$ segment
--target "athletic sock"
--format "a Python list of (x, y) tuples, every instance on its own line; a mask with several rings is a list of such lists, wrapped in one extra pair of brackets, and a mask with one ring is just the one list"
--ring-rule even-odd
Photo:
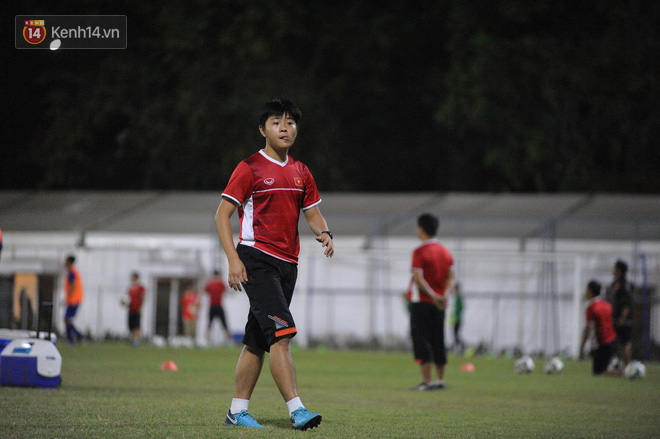
[(286, 402), (289, 412), (289, 416), (297, 409), (303, 407), (304, 407), (299, 397), (296, 397)]
[(233, 414), (237, 414), (244, 410), (248, 411), (249, 400), (246, 399), (234, 398), (233, 397), (230, 409), (230, 413)]

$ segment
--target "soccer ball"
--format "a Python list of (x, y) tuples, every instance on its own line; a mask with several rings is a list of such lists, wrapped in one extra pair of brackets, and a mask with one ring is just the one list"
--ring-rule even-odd
[(545, 365), (544, 367), (544, 371), (548, 374), (558, 374), (562, 372), (564, 367), (564, 362), (558, 357), (554, 357), (548, 361)]
[(514, 364), (515, 371), (519, 374), (531, 373), (535, 369), (535, 364), (532, 358), (528, 356), (523, 356), (517, 360)]
[(633, 361), (625, 367), (624, 372), (625, 377), (632, 380), (636, 379), (640, 379), (645, 377), (646, 371), (645, 366), (641, 362), (637, 361)]
[(161, 348), (165, 347), (167, 343), (165, 338), (159, 335), (154, 335), (151, 340), (153, 345), (156, 347)]

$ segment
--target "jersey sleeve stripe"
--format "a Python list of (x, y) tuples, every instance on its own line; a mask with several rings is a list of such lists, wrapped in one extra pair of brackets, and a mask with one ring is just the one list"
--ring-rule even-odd
[(316, 206), (321, 203), (322, 200), (320, 198), (318, 201), (308, 206), (303, 207), (302, 210), (308, 210)]
[(222, 193), (222, 197), (228, 198), (229, 199), (233, 201), (238, 205), (241, 205), (242, 203), (234, 197), (226, 193)]

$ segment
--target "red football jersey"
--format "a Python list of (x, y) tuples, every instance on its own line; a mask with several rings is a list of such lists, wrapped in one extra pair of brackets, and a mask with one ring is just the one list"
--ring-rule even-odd
[(197, 314), (199, 303), (199, 296), (196, 290), (186, 290), (180, 301), (181, 305), (182, 315), (183, 320), (187, 320), (189, 321), (197, 319)]
[[(451, 253), (441, 244), (435, 239), (431, 239), (426, 241), (413, 251), (412, 262), (412, 270), (421, 271), (424, 278), (431, 288), (439, 295), (444, 295), (448, 274), (454, 263)], [(411, 281), (408, 293), (408, 300), (412, 302), (421, 302), (434, 303), (433, 300), (421, 292), (415, 282)]]
[(205, 291), (209, 294), (211, 306), (222, 306), (222, 297), (223, 293), (226, 289), (226, 285), (222, 281), (218, 279), (212, 279), (205, 285)]
[(597, 296), (591, 300), (586, 310), (586, 321), (594, 324), (595, 328), (596, 339), (599, 345), (602, 346), (610, 343), (616, 339), (616, 333), (614, 329), (612, 317), (612, 306), (606, 301)]
[(129, 309), (132, 312), (140, 312), (141, 306), (145, 293), (145, 289), (142, 285), (138, 284), (133, 284), (130, 288), (128, 293), (130, 298), (130, 302)]
[(298, 262), (299, 247), (298, 224), (301, 209), (306, 210), (322, 202), (316, 184), (306, 165), (288, 155), (286, 162), (281, 163), (269, 157), (262, 150), (243, 161), (236, 167), (222, 195), (238, 204), (239, 217), (241, 224), (239, 244), (255, 247), (261, 251), (274, 257), (294, 263)]

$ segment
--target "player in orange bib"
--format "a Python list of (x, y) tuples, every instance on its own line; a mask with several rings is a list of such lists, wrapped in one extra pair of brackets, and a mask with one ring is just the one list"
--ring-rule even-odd
[(83, 300), (83, 287), (81, 277), (78, 271), (74, 265), (75, 261), (75, 257), (71, 255), (66, 258), (65, 265), (67, 272), (65, 283), (65, 294), (67, 309), (66, 307), (65, 320), (67, 339), (72, 346), (75, 341), (81, 341), (84, 337), (73, 324), (72, 320), (75, 316), (79, 307)]

